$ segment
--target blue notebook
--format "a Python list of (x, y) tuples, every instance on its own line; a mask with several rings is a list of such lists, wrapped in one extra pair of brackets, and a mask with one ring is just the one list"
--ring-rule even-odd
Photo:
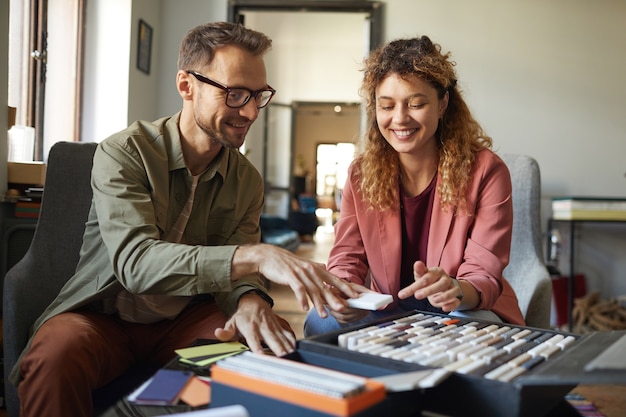
[(147, 405), (173, 405), (177, 403), (182, 391), (185, 386), (193, 376), (193, 372), (189, 371), (166, 369), (161, 369), (157, 371), (148, 384), (137, 396), (134, 401), (136, 404)]

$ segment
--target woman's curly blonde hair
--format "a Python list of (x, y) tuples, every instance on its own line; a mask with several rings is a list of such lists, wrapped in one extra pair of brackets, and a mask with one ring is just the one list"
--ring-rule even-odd
[(450, 53), (442, 54), (440, 45), (432, 43), (426, 35), (418, 38), (396, 40), (373, 51), (365, 61), (364, 77), (360, 91), (366, 101), (367, 123), (364, 150), (355, 163), (354, 172), (360, 179), (360, 188), (365, 200), (369, 202), (372, 208), (383, 210), (399, 207), (399, 195), (398, 182), (401, 174), (398, 154), (384, 138), (378, 127), (376, 117), (376, 88), (389, 74), (397, 74), (401, 76), (415, 75), (429, 84), (437, 90), (439, 99), (443, 99), (445, 93), (449, 92), (449, 101), (447, 109), (439, 124), (436, 134), (438, 138), (439, 156), (438, 171), (442, 178), (439, 188), (443, 208), (448, 208), (463, 212), (467, 210), (465, 194), (476, 155), (479, 151), (492, 146), (492, 139), (485, 135), (481, 127), (473, 117), (458, 88), (456, 74), (454, 68), (455, 63), (449, 60)]

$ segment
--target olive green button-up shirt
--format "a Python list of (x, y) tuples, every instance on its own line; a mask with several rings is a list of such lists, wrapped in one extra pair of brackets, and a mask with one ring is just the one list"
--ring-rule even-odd
[(186, 168), (181, 147), (178, 123), (180, 114), (152, 122), (140, 121), (102, 141), (95, 152), (92, 173), (93, 200), (87, 223), (76, 273), (71, 277), (58, 296), (35, 323), (35, 330), (48, 319), (63, 312), (84, 308), (115, 314), (115, 297), (123, 289), (135, 294), (165, 294), (175, 296), (194, 296), (209, 293), (228, 316), (234, 314), (240, 295), (254, 289), (265, 291), (260, 276), (253, 275), (231, 282), (231, 260), (238, 245), (258, 243), (260, 239), (259, 220), (263, 205), (263, 181), (257, 169), (236, 149), (223, 149), (200, 178), (192, 210), (183, 239), (185, 244), (167, 242), (163, 240), (178, 217), (189, 196), (192, 177)]

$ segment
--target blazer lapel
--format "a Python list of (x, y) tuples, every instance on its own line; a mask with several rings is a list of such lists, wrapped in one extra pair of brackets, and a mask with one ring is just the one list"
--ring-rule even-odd
[(376, 212), (377, 226), (379, 230), (380, 242), (380, 258), (384, 266), (384, 272), (389, 281), (390, 289), (399, 288), (400, 284), (400, 274), (402, 250), (402, 242), (401, 219), (399, 210), (387, 210), (383, 212)]
[[(448, 208), (442, 211), (440, 195), (436, 190), (433, 205), (433, 210), (429, 233), (429, 242), (427, 252), (427, 266), (440, 266), (442, 260), (443, 250), (449, 234), (454, 215), (454, 210)], [(437, 188), (439, 185), (439, 178), (437, 182)]]

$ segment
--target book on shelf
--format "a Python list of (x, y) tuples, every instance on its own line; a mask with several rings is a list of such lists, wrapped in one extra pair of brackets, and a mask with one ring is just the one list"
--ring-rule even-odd
[(552, 218), (559, 220), (610, 220), (621, 221), (626, 220), (626, 198), (612, 197), (556, 197), (552, 199)]
[(44, 188), (42, 187), (28, 187), (24, 192), (27, 198), (37, 199), (41, 200), (43, 193)]
[(30, 218), (38, 218), (41, 206), (41, 200), (39, 199), (21, 198), (16, 202), (15, 207), (15, 217)]
[(585, 210), (591, 210), (626, 211), (626, 197), (622, 198), (616, 197), (554, 197), (552, 200), (552, 205), (553, 209), (566, 210), (574, 209)]
[(613, 221), (626, 221), (626, 211), (621, 212), (619, 211), (586, 210), (557, 211), (553, 211), (552, 218), (556, 220), (587, 220), (592, 221), (596, 220)]

